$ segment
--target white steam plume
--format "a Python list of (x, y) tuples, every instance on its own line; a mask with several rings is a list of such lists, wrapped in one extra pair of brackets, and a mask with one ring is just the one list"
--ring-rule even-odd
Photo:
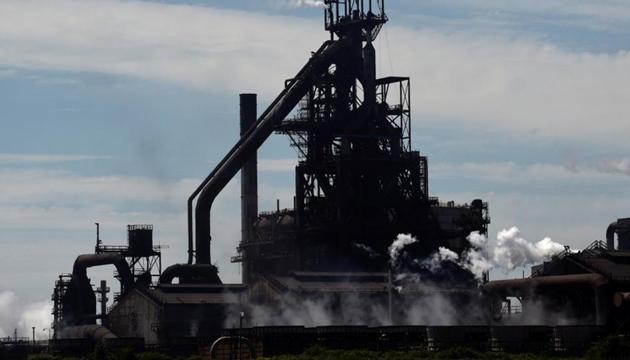
[(400, 262), (400, 258), (403, 253), (404, 248), (409, 245), (417, 242), (417, 239), (413, 237), (409, 234), (399, 234), (394, 242), (389, 246), (388, 250), (390, 257), (390, 261), (392, 266), (396, 266)]
[[(495, 241), (489, 241), (487, 237), (477, 232), (473, 232), (467, 237), (472, 247), (460, 255), (447, 248), (442, 247), (429, 258), (415, 262), (432, 271), (440, 268), (443, 262), (453, 262), (468, 270), (478, 278), (482, 278), (484, 273), (492, 269), (499, 269), (505, 272), (511, 271), (517, 268), (542, 262), (548, 260), (553, 256), (565, 250), (564, 246), (547, 237), (535, 243), (530, 242), (520, 236), (520, 231), (516, 226), (499, 232)], [(400, 262), (404, 247), (418, 241), (409, 235), (400, 234), (389, 248), (392, 266), (396, 267)]]
[(41, 340), (48, 339), (48, 333), (42, 330), (50, 328), (53, 319), (51, 314), (52, 308), (52, 304), (48, 301), (24, 304), (12, 291), (0, 291), (0, 337), (6, 337), (13, 336), (14, 329), (17, 329), (18, 336), (23, 337), (30, 337), (32, 333), (32, 327), (36, 327), (36, 339)]
[(496, 245), (491, 249), (494, 262), (502, 269), (510, 271), (515, 268), (540, 262), (548, 259), (564, 250), (564, 246), (558, 243), (554, 242), (548, 237), (536, 243), (531, 243), (520, 237), (520, 232), (517, 227), (513, 227), (508, 230), (504, 229), (498, 233)]
[(516, 226), (509, 229), (504, 229), (497, 234), (496, 241), (490, 242), (484, 235), (474, 232), (469, 235), (468, 239), (473, 247), (464, 253), (461, 257), (459, 264), (473, 273), (476, 277), (481, 278), (483, 273), (495, 268), (507, 272), (517, 268), (542, 262), (548, 260), (553, 256), (565, 250), (565, 246), (553, 241), (547, 237), (535, 243), (530, 242), (520, 236), (520, 231)]
[(300, 7), (325, 8), (326, 8), (326, 4), (322, 1), (316, 0), (293, 0), (290, 2), (290, 6), (295, 8)]
[(447, 261), (458, 263), (459, 261), (459, 255), (453, 251), (447, 248), (443, 247), (439, 247), (438, 252), (434, 253), (430, 258), (422, 262), (421, 265), (426, 268), (428, 268), (432, 271), (439, 269), (441, 266), (442, 262)]

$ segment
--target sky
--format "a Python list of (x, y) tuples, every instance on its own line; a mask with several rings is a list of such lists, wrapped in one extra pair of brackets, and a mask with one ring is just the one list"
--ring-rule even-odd
[[(98, 0), (0, 0), (0, 252), (4, 255), (0, 265), (0, 310), (23, 303), (13, 322), (35, 322), (28, 304), (47, 304), (57, 275), (70, 272), (75, 255), (94, 251), (96, 221), (101, 223), (101, 236), (106, 244), (124, 244), (126, 224), (153, 223), (155, 242), (165, 246), (163, 264), (186, 261), (186, 198), (238, 139), (238, 93), (258, 92), (260, 113), (328, 35), (323, 31), (323, 14), (316, 1), (280, 0), (178, 0), (164, 1)], [(491, 235), (517, 225), (523, 237), (535, 241), (547, 237), (578, 250), (603, 237), (608, 223), (630, 215), (630, 91), (630, 5), (624, 0), (399, 0), (386, 3), (390, 20), (376, 42), (379, 74), (412, 77), (413, 146), (429, 157), (430, 191), (433, 196), (465, 203), (479, 197), (490, 203)], [(276, 198), (289, 207), (294, 192), (292, 174), (297, 156), (283, 136), (275, 135), (260, 149), (260, 209), (274, 209)], [(212, 257), (225, 283), (240, 281), (239, 265), (229, 263), (240, 238), (238, 178), (220, 196), (212, 214), (213, 232)], [(112, 269), (90, 270), (94, 283)]]

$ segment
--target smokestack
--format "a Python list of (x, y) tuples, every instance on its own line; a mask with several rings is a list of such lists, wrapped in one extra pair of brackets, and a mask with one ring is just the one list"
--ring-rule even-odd
[[(253, 237), (253, 224), (256, 220), (258, 215), (257, 171), (257, 155), (254, 151), (241, 170), (241, 218), (242, 238), (241, 243), (246, 244), (252, 241)], [(240, 134), (242, 137), (257, 119), (257, 94), (240, 94)], [(243, 283), (249, 283), (249, 276), (252, 264), (248, 262), (251, 249), (246, 246), (243, 253)]]

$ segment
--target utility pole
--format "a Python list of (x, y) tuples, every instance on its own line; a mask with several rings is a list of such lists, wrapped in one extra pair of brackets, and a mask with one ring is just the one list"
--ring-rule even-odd
[(33, 325), (32, 330), (32, 338), (33, 344), (34, 346), (36, 341), (35, 336), (35, 328)]

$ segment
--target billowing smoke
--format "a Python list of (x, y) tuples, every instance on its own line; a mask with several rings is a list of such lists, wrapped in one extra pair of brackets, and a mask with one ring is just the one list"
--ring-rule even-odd
[[(432, 255), (422, 259), (413, 258), (408, 248), (419, 240), (408, 234), (399, 234), (388, 248), (388, 255), (395, 277), (393, 281), (394, 296), (392, 305), (393, 323), (401, 325), (475, 325), (488, 323), (487, 310), (481, 298), (467, 288), (445, 287), (452, 279), (447, 276), (452, 270), (464, 273), (472, 280), (471, 273), (480, 279), (487, 270), (496, 268), (508, 271), (518, 267), (542, 261), (563, 250), (563, 246), (546, 238), (536, 243), (531, 243), (522, 238), (518, 229), (515, 227), (499, 232), (496, 240), (490, 241), (484, 236), (475, 232), (468, 237), (471, 248), (459, 254), (445, 247), (441, 247)], [(390, 324), (388, 297), (372, 297), (366, 302), (366, 295), (357, 292), (360, 286), (352, 282), (334, 285), (339, 292), (313, 294), (306, 297), (295, 294), (287, 293), (267, 304), (249, 304), (246, 310), (246, 323), (252, 326), (296, 325), (301, 326), (354, 325), (382, 326)], [(372, 256), (381, 256), (366, 244), (354, 243), (353, 247)], [(226, 320), (226, 328), (238, 323), (237, 310), (233, 310)], [(467, 303), (467, 312), (461, 312), (461, 303)], [(428, 272), (436, 276), (425, 276)]]
[(440, 248), (431, 258), (424, 261), (425, 267), (433, 270), (440, 267), (441, 263), (446, 261), (453, 262), (468, 270), (478, 278), (482, 278), (483, 274), (489, 270), (496, 269), (506, 272), (522, 267), (546, 261), (565, 250), (564, 246), (551, 240), (547, 237), (535, 243), (530, 242), (520, 236), (520, 231), (516, 226), (509, 229), (504, 229), (498, 233), (495, 241), (491, 241), (485, 236), (477, 232), (472, 233), (467, 237), (472, 247), (459, 256), (455, 253), (445, 248)]
[(412, 244), (417, 242), (417, 239), (413, 237), (409, 234), (399, 234), (397, 237), (389, 247), (388, 250), (391, 266), (395, 268), (401, 263), (401, 258), (404, 254), (404, 248)]
[(14, 333), (14, 329), (17, 329), (19, 337), (32, 337), (32, 327), (36, 327), (36, 338), (40, 340), (48, 339), (48, 332), (43, 329), (49, 329), (52, 323), (52, 305), (49, 301), (32, 303), (25, 303), (18, 298), (12, 291), (2, 291), (0, 294), (0, 337), (12, 337)]
[(564, 246), (551, 240), (547, 237), (535, 243), (530, 242), (520, 236), (520, 231), (516, 226), (509, 229), (505, 229), (499, 232), (495, 242), (491, 242), (484, 236), (478, 233), (474, 232), (467, 238), (475, 248), (471, 249), (465, 256), (466, 265), (476, 276), (480, 277), (483, 272), (495, 268), (507, 272), (519, 267), (522, 267), (549, 260), (553, 256), (558, 254), (566, 250)]
[(291, 7), (303, 7), (322, 8), (326, 8), (326, 4), (322, 1), (318, 0), (293, 0), (289, 3)]

